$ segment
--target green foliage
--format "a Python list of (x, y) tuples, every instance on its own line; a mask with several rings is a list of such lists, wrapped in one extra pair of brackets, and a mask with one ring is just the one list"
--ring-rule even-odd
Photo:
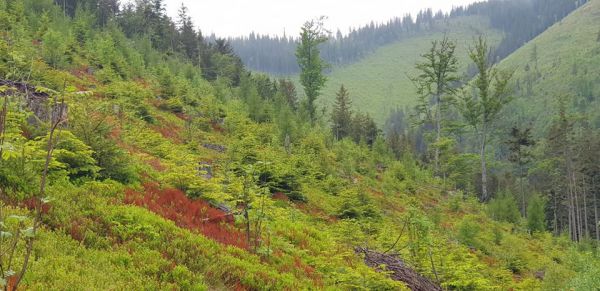
[(528, 202), (527, 213), (527, 225), (528, 229), (532, 232), (540, 232), (545, 231), (546, 227), (545, 210), (545, 201), (538, 195), (532, 195)]
[[(483, 207), (469, 197), (469, 178), (477, 158), (455, 152), (464, 145), (445, 138), (438, 144), (447, 176), (445, 181), (433, 177), (409, 151), (395, 159), (368, 114), (357, 114), (351, 121), (351, 139), (334, 140), (329, 129), (303, 121), (292, 83), (274, 81), (263, 75), (246, 73), (224, 39), (208, 46), (183, 16), (184, 27), (169, 24), (158, 0), (153, 6), (125, 9), (115, 16), (106, 0), (89, 10), (76, 1), (78, 8), (56, 6), (52, 1), (10, 1), (16, 8), (7, 9), (4, 0), (0, 0), (0, 29), (7, 38), (0, 38), (0, 73), (15, 80), (30, 76), (31, 84), (42, 84), (59, 91), (66, 86), (69, 121), (59, 132), (47, 190), (51, 203), (44, 209), (44, 222), (36, 240), (35, 259), (22, 284), (31, 289), (69, 290), (78, 289), (218, 290), (245, 289), (293, 290), (322, 289), (405, 290), (405, 285), (365, 265), (353, 249), (359, 245), (383, 252), (391, 247), (405, 263), (425, 276), (439, 281), (443, 288), (460, 290), (535, 289), (550, 286), (586, 288), (595, 284), (596, 269), (582, 267), (586, 259), (597, 265), (596, 259), (563, 238), (554, 238), (543, 232), (530, 236), (513, 224), (492, 222), (483, 215)], [(11, 95), (0, 161), (0, 192), (16, 204), (0, 214), (30, 215), (26, 198), (37, 192), (46, 143), (41, 124), (28, 124), (30, 109)], [(396, 89), (368, 79), (368, 86), (356, 88), (357, 100), (369, 95), (375, 102), (381, 89), (396, 97)], [(156, 184), (159, 193), (178, 193), (183, 189), (191, 200), (166, 196), (135, 200), (132, 193), (146, 194), (140, 185)], [(248, 248), (224, 245), (219, 233), (247, 233)], [(166, 206), (181, 202), (189, 216), (165, 215), (156, 205)], [(56, 58), (43, 52), (54, 44), (41, 38), (53, 33), (61, 40)], [(472, 19), (462, 26), (458, 39), (470, 38), (473, 28), (462, 27), (480, 23)], [(392, 58), (388, 51), (382, 66), (395, 66), (412, 58)], [(203, 210), (215, 216), (209, 221), (188, 221), (180, 217), (204, 217)], [(410, 38), (411, 52), (431, 38)], [(192, 206), (209, 202), (220, 209), (196, 209)], [(547, 272), (542, 282), (534, 277), (538, 269)], [(552, 168), (551, 164), (535, 166), (538, 173)], [(457, 46), (457, 57), (466, 58), (466, 50)], [(361, 76), (376, 76), (372, 68), (361, 72)], [(348, 86), (361, 86), (362, 78)], [(377, 87), (371, 95), (362, 91)], [(504, 214), (501, 202), (496, 211)]]
[(457, 236), (460, 241), (464, 244), (468, 246), (473, 248), (477, 248), (481, 247), (478, 237), (481, 231), (481, 227), (477, 217), (472, 215), (465, 215), (461, 221), (458, 226), (458, 231)]
[[(84, 143), (68, 131), (61, 131), (56, 135), (57, 141), (54, 147), (53, 156), (56, 162), (51, 165), (51, 170), (57, 170), (61, 169), (65, 170), (71, 179), (76, 179), (84, 177), (94, 177), (99, 170), (99, 168), (96, 164), (96, 162), (92, 156), (93, 152), (89, 146)], [(48, 142), (48, 136), (46, 136), (34, 142), (42, 153), (46, 149)], [(37, 157), (41, 159), (43, 157)]]
[(375, 206), (371, 202), (367, 195), (363, 192), (356, 189), (352, 190), (343, 190), (339, 195), (341, 199), (341, 203), (337, 212), (337, 217), (344, 219), (374, 218), (375, 219), (379, 218), (381, 214), (379, 212)]
[(306, 104), (310, 120), (313, 124), (316, 119), (316, 107), (315, 102), (325, 84), (326, 78), (322, 71), (328, 66), (321, 58), (319, 52), (319, 45), (327, 40), (326, 32), (323, 26), (324, 17), (309, 21), (304, 24), (300, 36), (300, 41), (296, 51), (296, 55), (301, 72), (300, 77), (300, 82), (304, 88), (304, 90), (307, 100)]
[(51, 66), (55, 68), (58, 68), (64, 65), (67, 42), (65, 36), (51, 29), (44, 33), (42, 38), (43, 48), (42, 50), (45, 61)]
[(109, 98), (122, 100), (125, 101), (130, 102), (133, 104), (138, 103), (146, 99), (153, 97), (151, 91), (139, 84), (134, 82), (128, 81), (116, 81), (112, 76), (109, 80), (117, 82), (112, 82), (106, 86), (99, 90), (99, 93)]
[(342, 85), (339, 90), (336, 94), (336, 98), (335, 102), (331, 116), (332, 124), (332, 131), (336, 139), (339, 140), (350, 135), (352, 122), (351, 101), (349, 97), (349, 94), (345, 87)]
[(490, 201), (487, 207), (489, 216), (494, 219), (498, 221), (502, 221), (517, 224), (521, 221), (521, 215), (517, 206), (517, 204), (514, 198), (511, 194), (506, 193), (502, 193), (497, 197)]
[(352, 64), (341, 66), (334, 66), (331, 73), (327, 75), (328, 80), (323, 89), (321, 105), (326, 106), (331, 106), (335, 99), (335, 94), (343, 83), (352, 94), (354, 107), (359, 109), (373, 117), (378, 125), (383, 125), (389, 115), (391, 109), (398, 108), (414, 107), (418, 101), (413, 97), (417, 95), (415, 86), (407, 76), (414, 76), (419, 73), (415, 68), (415, 63), (423, 53), (430, 49), (432, 41), (442, 39), (445, 35), (456, 44), (456, 56), (459, 62), (457, 71), (461, 74), (467, 71), (468, 63), (468, 44), (476, 37), (481, 34), (486, 34), (492, 44), (499, 42), (502, 34), (491, 28), (486, 20), (480, 17), (466, 16), (440, 22), (436, 22), (431, 30), (426, 33), (407, 37), (380, 47)]

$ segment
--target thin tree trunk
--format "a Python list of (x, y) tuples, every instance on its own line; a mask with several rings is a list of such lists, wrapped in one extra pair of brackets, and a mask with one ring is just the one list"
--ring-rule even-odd
[(576, 239), (576, 234), (574, 218), (574, 214), (573, 207), (574, 209), (573, 200), (573, 194), (570, 176), (568, 176), (568, 206), (568, 217), (569, 231), (571, 240), (575, 241)]
[(557, 197), (556, 199), (557, 193), (555, 192), (552, 193), (553, 201), (553, 222), (554, 234), (557, 235), (559, 234), (558, 220), (557, 213)]
[[(518, 162), (519, 170), (519, 184), (521, 195), (521, 213), (524, 218), (526, 215), (526, 206), (524, 189), (523, 182), (523, 168), (521, 164), (521, 159), (520, 157)], [(519, 158), (520, 156), (520, 148), (519, 150)]]
[(580, 193), (578, 188), (577, 179), (575, 175), (575, 173), (573, 173), (573, 182), (575, 194), (575, 200), (577, 220), (578, 226), (577, 225), (578, 233), (578, 241), (579, 241), (583, 238), (582, 217), (581, 204), (579, 200)]
[(244, 207), (244, 217), (246, 221), (246, 230), (247, 242), (249, 248), (251, 245), (251, 238), (250, 223), (248, 211), (247, 207), (248, 207), (247, 203)]
[(438, 175), (440, 170), (439, 158), (440, 154), (439, 151), (439, 143), (441, 136), (441, 107), (440, 96), (438, 92), (435, 97), (437, 105), (436, 112), (436, 144), (434, 158), (435, 170), (435, 174)]
[(432, 272), (433, 272), (437, 282), (439, 282), (438, 272), (437, 271), (434, 263), (433, 256), (431, 249), (431, 246), (428, 246), (428, 250), (430, 262), (432, 268)]
[(598, 197), (595, 187), (595, 180), (596, 179), (592, 178), (592, 188), (594, 199), (594, 215), (595, 233), (597, 242), (600, 242), (600, 222), (598, 218)]
[(482, 128), (482, 138), (480, 155), (481, 161), (481, 177), (482, 197), (482, 201), (487, 201), (488, 197), (487, 184), (487, 176), (486, 159), (485, 155), (486, 143), (487, 142), (486, 138), (487, 132), (485, 124)]
[(587, 200), (586, 195), (587, 197), (587, 190), (586, 192), (587, 187), (585, 181), (585, 176), (583, 179), (583, 213), (584, 233), (584, 237), (589, 238), (588, 219), (587, 204)]
[[(64, 120), (62, 120), (64, 104), (64, 100), (60, 105), (56, 121), (53, 124), (53, 117), (50, 118), (51, 122), (44, 167), (41, 178), (40, 185), (40, 190), (37, 197), (34, 197), (35, 216), (33, 220), (32, 232), (34, 236), (27, 238), (26, 250), (22, 267), (18, 274), (15, 282), (13, 286), (14, 290), (17, 290), (20, 283), (23, 278), (28, 267), (30, 258), (33, 251), (33, 247), (34, 239), (38, 229), (42, 222), (42, 203), (41, 199), (43, 199), (45, 195), (49, 166), (52, 156), (56, 140), (54, 137), (56, 129), (59, 127)], [(54, 103), (54, 108), (58, 104), (55, 98)]]

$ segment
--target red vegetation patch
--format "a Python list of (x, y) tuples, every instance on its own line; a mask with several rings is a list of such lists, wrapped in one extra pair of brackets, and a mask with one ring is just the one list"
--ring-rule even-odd
[(299, 257), (294, 257), (294, 265), (295, 269), (300, 271), (303, 274), (310, 278), (316, 286), (321, 287), (323, 287), (323, 283), (321, 278), (315, 272), (315, 268), (304, 263), (303, 263)]
[(109, 137), (114, 140), (116, 141), (120, 141), (121, 139), (121, 133), (122, 131), (120, 126), (113, 126), (109, 134)]
[(182, 142), (181, 133), (181, 127), (159, 116), (157, 118), (160, 123), (160, 125), (152, 126), (152, 129), (161, 134), (163, 138), (169, 139), (170, 140), (176, 143), (180, 143)]
[(165, 126), (153, 126), (153, 129), (162, 135), (163, 138), (170, 140), (176, 143), (181, 143), (182, 141), (181, 137), (180, 136), (180, 131), (181, 129), (179, 127), (175, 126), (163, 125)]
[(199, 232), (206, 236), (223, 244), (235, 246), (244, 249), (248, 248), (245, 235), (234, 226), (234, 219), (232, 215), (218, 209), (211, 207), (206, 201), (200, 200), (191, 200), (181, 191), (177, 189), (160, 189), (156, 183), (144, 183), (144, 193), (137, 192), (131, 189), (125, 190), (125, 203), (147, 208), (153, 212), (158, 214), (167, 219), (174, 221), (178, 226)]
[(151, 86), (151, 84), (146, 80), (142, 78), (135, 78), (134, 81), (141, 86), (146, 89), (150, 88)]
[(272, 195), (272, 199), (276, 200), (285, 201), (289, 201), (289, 200), (288, 196), (281, 192), (277, 192)]
[(84, 238), (83, 231), (82, 223), (78, 220), (74, 220), (71, 224), (70, 228), (69, 229), (69, 233), (72, 238), (80, 242), (82, 242)]
[(157, 158), (152, 158), (146, 162), (151, 166), (151, 167), (157, 171), (162, 172), (167, 169), (166, 168), (166, 167), (162, 165), (159, 159)]
[(30, 210), (32, 210), (36, 209), (36, 206), (40, 206), (41, 204), (41, 212), (42, 214), (46, 214), (50, 211), (51, 207), (51, 205), (49, 204), (42, 204), (41, 200), (33, 197), (28, 199), (27, 199), (22, 202), (24, 206)]
[(335, 222), (339, 219), (338, 218), (334, 216), (328, 215), (324, 210), (313, 204), (302, 203), (298, 203), (294, 205), (304, 213), (314, 217), (318, 218), (331, 222)]
[[(81, 80), (94, 84), (98, 84), (98, 80), (95, 77), (90, 70), (91, 69), (87, 66), (81, 66), (81, 67), (71, 70), (70, 73), (74, 76)], [(77, 89), (81, 91), (85, 91), (87, 89), (85, 85), (80, 84), (76, 84)]]
[(215, 122), (211, 122), (211, 126), (214, 131), (217, 132), (221, 133), (224, 132), (224, 128), (219, 123)]
[(233, 290), (238, 291), (243, 291), (248, 290), (248, 288), (239, 282), (234, 285)]
[(14, 274), (16, 275), (9, 276), (7, 281), (7, 289), (5, 290), (16, 290), (15, 286), (17, 282), (18, 276), (18, 275)]
[(184, 113), (180, 112), (176, 113), (175, 112), (175, 116), (176, 116), (180, 119), (186, 121), (190, 121), (191, 119), (192, 118), (188, 115)]

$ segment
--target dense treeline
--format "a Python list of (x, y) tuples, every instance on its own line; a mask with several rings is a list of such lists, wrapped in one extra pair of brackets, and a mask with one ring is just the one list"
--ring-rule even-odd
[(571, 12), (587, 2), (587, 0), (542, 0), (510, 1), (493, 0), (485, 2), (475, 3), (465, 7), (454, 8), (450, 15), (454, 17), (476, 15), (486, 16), (490, 21), (491, 26), (496, 29), (503, 31), (506, 35), (494, 50), (491, 56), (493, 60), (498, 61), (504, 58), (545, 30), (553, 24), (558, 22)]
[[(597, 181), (600, 174), (598, 150), (600, 143), (600, 127), (592, 121), (597, 119), (597, 112), (582, 111), (577, 104), (587, 97), (563, 96), (554, 97), (557, 105), (549, 114), (550, 125), (521, 122), (532, 118), (519, 114), (510, 102), (517, 98), (528, 98), (527, 90), (520, 88), (512, 78), (513, 72), (497, 69), (489, 60), (491, 51), (480, 42), (472, 46), (470, 54), (476, 73), (475, 78), (463, 84), (457, 83), (456, 72), (450, 64), (456, 64), (452, 42), (445, 39), (433, 43), (431, 50), (423, 54), (423, 61), (416, 66), (420, 74), (413, 77), (419, 93), (419, 104), (416, 108), (398, 109), (392, 111), (385, 127), (387, 142), (397, 156), (410, 151), (420, 157), (421, 162), (432, 169), (438, 176), (451, 181), (459, 188), (478, 193), (482, 202), (488, 202), (492, 216), (500, 220), (518, 222), (521, 216), (527, 219), (531, 231), (550, 230), (557, 235), (567, 234), (572, 240), (580, 242), (600, 238), (599, 223), (599, 211), (600, 189)], [(536, 68), (538, 47), (534, 46), (527, 67)], [(531, 74), (541, 74), (535, 68)]]
[[(328, 42), (321, 44), (322, 56), (327, 62), (333, 65), (342, 65), (351, 63), (360, 59), (380, 46), (427, 31), (433, 30), (436, 22), (444, 19), (449, 16), (439, 12), (434, 15), (431, 9), (421, 11), (415, 19), (410, 15), (394, 19), (382, 24), (372, 22), (367, 26), (352, 29), (346, 36), (339, 30), (334, 34), (329, 31)], [(299, 71), (294, 54), (298, 39), (290, 36), (271, 36), (252, 33), (248, 36), (228, 39), (246, 66), (250, 69), (278, 75), (287, 75), (294, 74)]]
[[(164, 0), (141, 0), (121, 5), (118, 0), (86, 0), (82, 1), (70, 0), (55, 0), (54, 2), (62, 9), (64, 14), (78, 19), (82, 19), (93, 16), (93, 25), (100, 27), (115, 25), (124, 33), (127, 38), (134, 39), (137, 43), (149, 42), (154, 49), (169, 54), (176, 54), (184, 60), (191, 62), (195, 66), (200, 67), (204, 78), (211, 81), (220, 77), (226, 77), (235, 85), (239, 84), (240, 75), (243, 70), (241, 60), (234, 54), (231, 46), (226, 40), (217, 38), (210, 40), (204, 38), (200, 30), (195, 27), (185, 5), (179, 9), (178, 19), (174, 20), (166, 15)], [(41, 6), (35, 9), (45, 9)]]
[[(440, 12), (435, 13), (430, 9), (419, 12), (415, 18), (410, 15), (392, 19), (384, 23), (371, 23), (358, 29), (354, 28), (345, 35), (340, 30), (330, 34), (329, 41), (321, 46), (323, 58), (332, 65), (343, 65), (352, 63), (362, 58), (381, 46), (413, 36), (435, 31), (444, 31), (444, 24), (446, 20), (464, 16), (483, 16), (489, 19), (491, 27), (504, 32), (505, 36), (491, 56), (495, 60), (502, 59), (553, 24), (559, 21), (569, 13), (586, 2), (585, 0), (554, 0), (550, 1), (540, 0), (531, 0), (527, 1), (513, 0), (507, 1), (494, 0), (472, 4), (466, 7), (457, 7), (447, 14)], [(235, 51), (249, 69), (277, 75), (290, 75), (299, 72), (294, 55), (297, 39), (289, 36), (269, 36), (252, 33), (248, 36), (229, 39)]]

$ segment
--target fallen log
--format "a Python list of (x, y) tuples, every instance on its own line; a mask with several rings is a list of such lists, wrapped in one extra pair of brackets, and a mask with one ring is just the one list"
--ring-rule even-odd
[(421, 275), (405, 264), (397, 255), (385, 254), (364, 248), (356, 247), (355, 249), (355, 253), (364, 255), (364, 261), (366, 265), (382, 272), (388, 272), (391, 279), (405, 283), (412, 291), (441, 291), (442, 289), (439, 285), (427, 278)]

